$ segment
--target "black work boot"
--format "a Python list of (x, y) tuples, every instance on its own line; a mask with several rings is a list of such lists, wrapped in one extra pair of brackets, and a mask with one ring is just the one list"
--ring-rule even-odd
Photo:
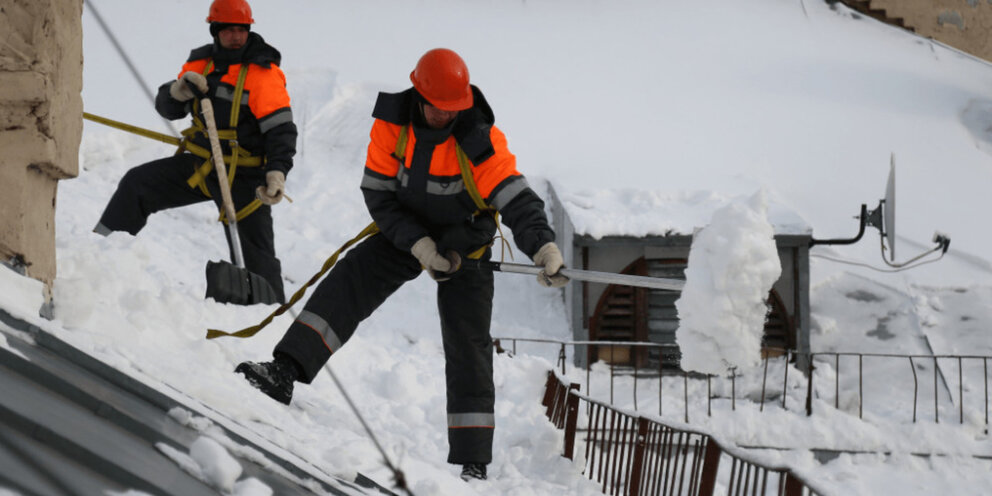
[(487, 480), (487, 464), (477, 464), (471, 463), (463, 465), (463, 469), (460, 478), (465, 481), (478, 480)]
[(235, 368), (235, 373), (243, 374), (250, 384), (275, 400), (288, 405), (292, 398), (294, 383), (299, 377), (299, 368), (293, 359), (286, 355), (278, 354), (273, 361), (257, 363), (253, 362), (242, 362)]

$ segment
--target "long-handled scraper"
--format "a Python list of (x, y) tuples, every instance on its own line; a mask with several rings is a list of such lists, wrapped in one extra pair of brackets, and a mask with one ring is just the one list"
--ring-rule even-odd
[(194, 89), (199, 99), (211, 147), (211, 153), (219, 182), (223, 206), (227, 223), (227, 228), (235, 265), (225, 261), (208, 261), (206, 268), (206, 276), (207, 282), (206, 297), (219, 302), (244, 305), (260, 303), (265, 304), (278, 303), (274, 289), (263, 277), (249, 271), (245, 268), (234, 206), (227, 178), (227, 173), (218, 136), (212, 103), (205, 95)]
[[(571, 279), (581, 281), (623, 285), (675, 291), (681, 291), (685, 284), (684, 280), (611, 273), (578, 269), (562, 268), (560, 272)], [(543, 268), (538, 266), (488, 261), (474, 261), (463, 262), (463, 268), (474, 266), (501, 272), (536, 275), (540, 273)]]

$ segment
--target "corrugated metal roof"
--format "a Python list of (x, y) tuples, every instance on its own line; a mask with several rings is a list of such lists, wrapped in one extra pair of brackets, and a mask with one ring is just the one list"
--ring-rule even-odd
[[(183, 402), (160, 392), (0, 309), (0, 336), (6, 339), (6, 346), (0, 346), (0, 487), (31, 495), (49, 496), (103, 494), (113, 491), (137, 490), (150, 494), (194, 496), (222, 494), (220, 490), (198, 479), (165, 453), (170, 448), (180, 453), (189, 453), (191, 444), (204, 434), (176, 421), (169, 413), (178, 407), (210, 419), (221, 430), (210, 433), (245, 449), (228, 450), (243, 467), (241, 478), (254, 477), (272, 489), (275, 494), (391, 494), (361, 475), (353, 482), (342, 480), (311, 467), (297, 465), (237, 433), (237, 422), (206, 411), (194, 401)], [(267, 461), (263, 464), (239, 457), (239, 452), (260, 454)]]

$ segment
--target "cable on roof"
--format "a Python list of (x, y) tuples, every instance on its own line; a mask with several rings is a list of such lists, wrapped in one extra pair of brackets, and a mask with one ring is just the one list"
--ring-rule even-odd
[[(97, 22), (105, 33), (131, 73), (137, 81), (139, 86), (154, 105), (155, 101), (155, 97), (151, 92), (150, 87), (143, 78), (137, 68), (126, 53), (109, 26), (104, 20), (93, 3), (93, 0), (83, 0), (84, 6), (88, 6)], [(172, 122), (164, 117), (162, 117), (167, 127), (172, 131), (174, 135), (179, 135), (179, 131), (174, 126)]]

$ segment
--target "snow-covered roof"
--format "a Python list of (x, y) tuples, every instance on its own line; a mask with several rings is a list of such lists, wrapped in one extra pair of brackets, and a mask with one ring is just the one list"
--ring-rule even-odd
[[(590, 236), (597, 239), (609, 236), (626, 236), (633, 237), (679, 235), (690, 235), (709, 224), (714, 212), (738, 199), (738, 196), (723, 195), (713, 191), (701, 191), (687, 192), (650, 190), (630, 188), (626, 189), (570, 190), (553, 184), (557, 196), (574, 227), (576, 235)], [(768, 219), (776, 235), (811, 235), (813, 229), (795, 210), (780, 202), (768, 200)]]

